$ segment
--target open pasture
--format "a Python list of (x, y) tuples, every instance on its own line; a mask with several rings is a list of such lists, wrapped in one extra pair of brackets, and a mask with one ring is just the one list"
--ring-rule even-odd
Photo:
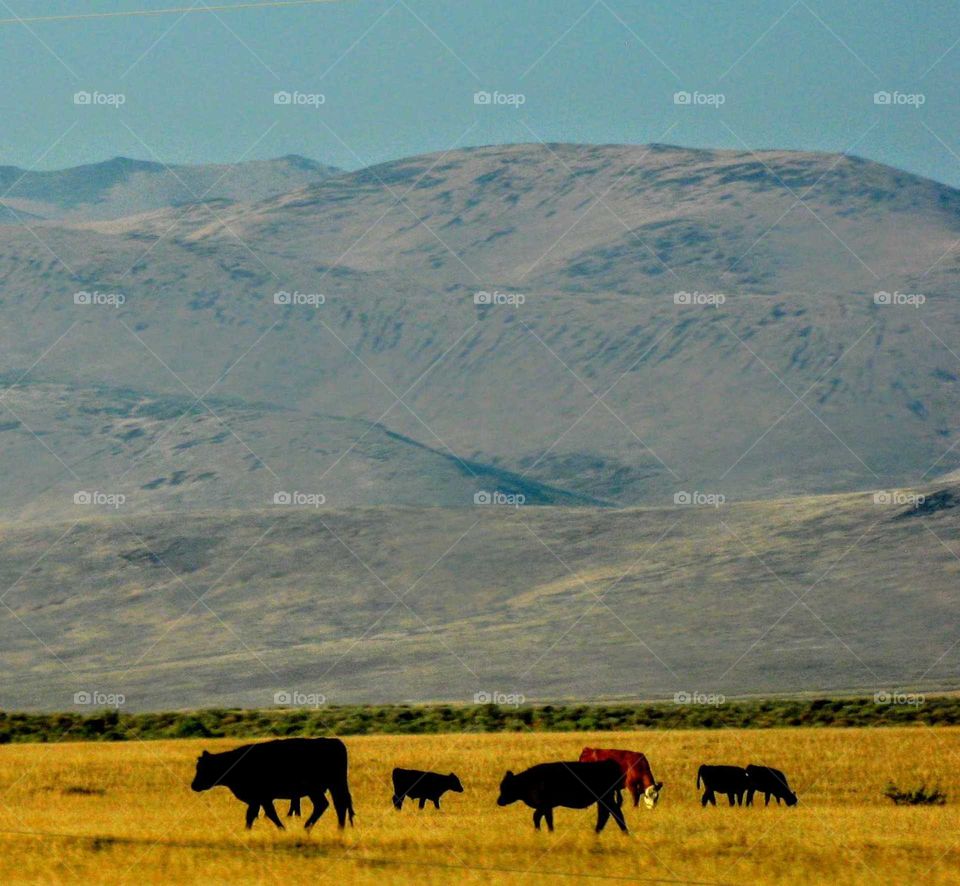
[[(787, 883), (829, 881), (833, 884), (906, 881), (955, 884), (960, 872), (960, 729), (949, 726), (869, 729), (682, 730), (623, 733), (553, 733), (347, 737), (357, 827), (339, 833), (330, 809), (308, 836), (297, 819), (282, 833), (261, 816), (250, 833), (244, 830), (244, 807), (223, 787), (199, 795), (190, 791), (195, 759), (202, 749), (224, 750), (244, 742), (233, 740), (182, 740), (111, 743), (8, 744), (0, 748), (0, 882), (404, 883), (538, 883), (549, 873), (567, 882)], [(624, 804), (630, 835), (624, 837), (611, 822), (600, 836), (594, 835), (595, 810), (556, 810), (556, 833), (534, 832), (529, 808), (495, 805), (502, 773), (548, 760), (575, 759), (584, 745), (632, 748), (647, 753), (655, 776), (666, 784), (658, 807), (652, 811)], [(801, 800), (793, 810), (757, 802), (753, 808), (701, 808), (695, 773), (701, 762), (774, 765), (784, 769)], [(399, 814), (391, 805), (390, 773), (394, 766), (457, 772), (466, 790), (445, 795), (440, 812), (407, 804)], [(896, 807), (881, 795), (890, 779), (902, 786), (939, 784), (949, 797), (943, 807)], [(284, 817), (287, 803), (276, 804)]]

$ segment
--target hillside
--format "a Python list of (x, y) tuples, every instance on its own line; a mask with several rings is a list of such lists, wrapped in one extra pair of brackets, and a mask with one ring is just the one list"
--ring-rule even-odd
[[(0, 476), (0, 516), (39, 523), (82, 518), (93, 512), (122, 515), (232, 508), (262, 509), (271, 505), (277, 495), (298, 493), (331, 507), (383, 505), (386, 495), (395, 506), (465, 507), (484, 491), (522, 496), (524, 503), (546, 505), (601, 504), (597, 500), (565, 492), (490, 466), (467, 461), (400, 436), (375, 423), (329, 415), (313, 415), (268, 405), (213, 398), (202, 405), (185, 396), (152, 396), (125, 389), (74, 387), (31, 380), (8, 390), (3, 402), (14, 419), (0, 423), (5, 471)], [(104, 507), (77, 507), (74, 495), (86, 492), (114, 496)]]
[[(956, 291), (960, 196), (951, 188), (864, 160), (836, 155), (775, 151), (753, 154), (654, 146), (519, 145), (458, 150), (340, 174), (258, 202), (213, 201), (108, 220), (0, 226), (0, 351), (5, 374), (73, 386), (127, 388), (144, 397), (216, 395), (240, 402), (370, 424), (458, 460), (491, 467), (584, 499), (627, 506), (668, 504), (677, 491), (701, 490), (743, 500), (913, 484), (960, 469)], [(277, 422), (250, 447), (280, 475), (299, 475), (297, 447), (286, 448), (286, 422)], [(32, 486), (55, 482), (56, 458), (40, 451), (23, 467)], [(410, 497), (384, 480), (350, 501), (388, 505)], [(121, 306), (73, 304), (77, 291), (122, 295)], [(720, 306), (675, 303), (676, 292), (721, 293)], [(923, 295), (923, 304), (876, 304), (875, 291)], [(476, 304), (477, 291), (523, 295), (518, 304)], [(114, 475), (130, 470), (129, 449), (109, 450)], [(416, 495), (432, 503), (450, 499), (426, 483)], [(303, 295), (304, 304), (276, 304), (276, 293)], [(245, 507), (249, 500), (239, 493), (224, 506)], [(412, 464), (390, 469), (396, 475), (418, 472)], [(132, 471), (141, 487), (156, 477)]]
[(77, 222), (118, 218), (203, 200), (257, 200), (267, 198), (320, 180), (339, 171), (303, 157), (290, 156), (268, 161), (247, 161), (236, 164), (170, 165), (121, 157), (99, 163), (55, 171), (32, 171), (10, 166), (0, 166), (0, 205), (14, 210), (1, 213), (0, 223), (11, 224), (26, 215), (32, 220), (59, 219)]
[(289, 509), (130, 518), (120, 515), (38, 527), (5, 525), (0, 532), (0, 579), (10, 613), (0, 634), (1, 707), (64, 709), (79, 690), (124, 694), (130, 709), (273, 705), (275, 692), (318, 693), (332, 703), (445, 700), (471, 702), (478, 691), (522, 694), (528, 701), (669, 698), (677, 692), (716, 694), (864, 691), (950, 687), (958, 667), (955, 624), (960, 566), (960, 486), (928, 487), (925, 507), (875, 504), (872, 495), (855, 494), (698, 508), (618, 509), (534, 507)]

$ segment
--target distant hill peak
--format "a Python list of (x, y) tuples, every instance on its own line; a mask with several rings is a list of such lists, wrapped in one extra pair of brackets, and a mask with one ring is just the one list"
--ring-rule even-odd
[(180, 205), (200, 199), (254, 202), (304, 187), (336, 174), (339, 170), (302, 156), (292, 154), (274, 159), (247, 161), (235, 164), (167, 164), (122, 156), (59, 170), (33, 171), (11, 166), (0, 167), (0, 191), (4, 192), (4, 202), (20, 213), (47, 220), (61, 219), (76, 222), (111, 220)]

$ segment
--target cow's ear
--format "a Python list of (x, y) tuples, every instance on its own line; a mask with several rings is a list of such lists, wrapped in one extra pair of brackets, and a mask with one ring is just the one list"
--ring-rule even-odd
[(510, 778), (512, 779), (514, 777), (514, 773), (510, 770), (509, 769), (506, 773), (506, 778)]
[(209, 752), (206, 750), (204, 750), (201, 755), (201, 757), (205, 758), (210, 756)]
[(658, 791), (662, 790), (663, 786), (663, 782), (658, 782), (654, 784), (657, 791)]

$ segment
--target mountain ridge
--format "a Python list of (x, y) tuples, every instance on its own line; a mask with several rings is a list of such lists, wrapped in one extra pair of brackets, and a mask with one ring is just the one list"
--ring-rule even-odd
[[(702, 490), (742, 500), (904, 485), (960, 468), (960, 370), (947, 344), (960, 330), (953, 305), (959, 276), (960, 192), (868, 161), (799, 151), (767, 155), (639, 146), (526, 145), (462, 149), (341, 174), (263, 200), (180, 206), (104, 222), (49, 221), (32, 233), (10, 224), (0, 228), (1, 342), (5, 368), (34, 365), (62, 384), (87, 387), (115, 379), (138, 391), (181, 395), (209, 387), (246, 403), (270, 402), (302, 413), (376, 424), (413, 442), (587, 499), (634, 506), (667, 502), (679, 491)], [(62, 467), (46, 456), (25, 466), (38, 485), (55, 480)], [(73, 304), (77, 290), (122, 294), (115, 308)], [(877, 303), (879, 292), (923, 295), (923, 305)], [(696, 293), (725, 299), (702, 305), (691, 303)], [(129, 467), (119, 451), (117, 473)]]
[(192, 202), (203, 196), (215, 199), (264, 198), (340, 171), (294, 153), (271, 160), (256, 160), (230, 164), (169, 164), (120, 156), (106, 160), (58, 170), (35, 171), (12, 166), (0, 166), (0, 206), (11, 207), (5, 216), (12, 216), (15, 224), (18, 212), (28, 212), (44, 220), (83, 221), (114, 219)]

